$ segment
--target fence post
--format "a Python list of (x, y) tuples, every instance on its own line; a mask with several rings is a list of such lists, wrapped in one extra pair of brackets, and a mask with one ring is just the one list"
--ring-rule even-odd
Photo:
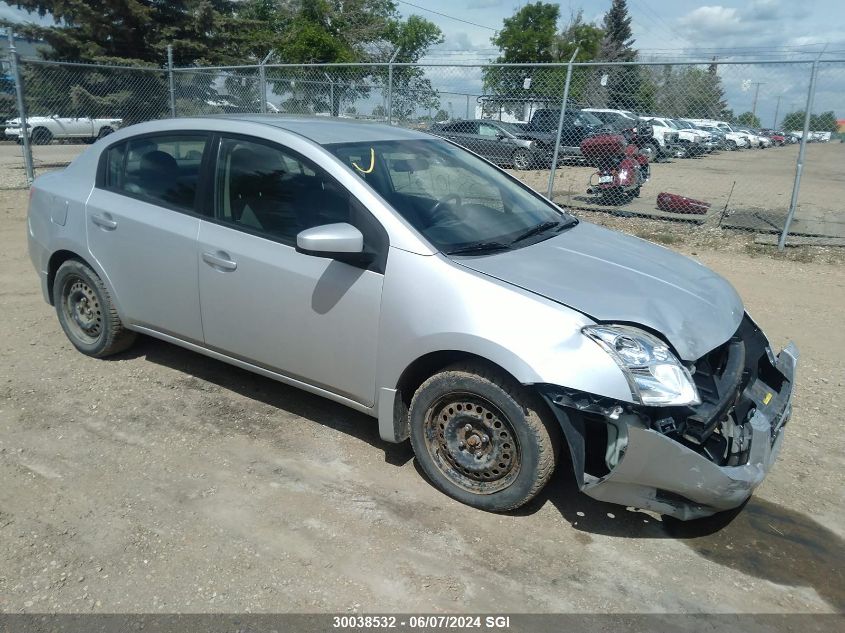
[(267, 113), (266, 90), (266, 73), (263, 61), (259, 66), (259, 113)]
[(15, 85), (17, 106), (21, 125), (22, 137), (21, 136), (25, 172), (28, 184), (31, 185), (34, 179), (33, 162), (29, 135), (27, 125), (27, 117), (25, 105), (23, 80), (20, 68), (20, 58), (14, 42), (14, 34), (12, 29), (8, 29), (9, 45), (10, 57)]
[(169, 88), (169, 100), (171, 117), (176, 118), (176, 105), (174, 81), (173, 58), (173, 50), (172, 45), (167, 45), (167, 65)]
[(803, 169), (807, 139), (809, 132), (809, 127), (814, 98), (815, 87), (819, 63), (818, 57), (813, 63), (811, 73), (807, 97), (803, 129), (796, 166), (796, 170), (791, 199), (781, 235), (778, 244), (778, 250), (783, 251), (785, 247), (787, 236), (796, 211), (798, 200)]
[(569, 91), (572, 73), (573, 63), (579, 49), (577, 47), (568, 63), (564, 89), (555, 144), (549, 176), (547, 197), (551, 200), (553, 199), (553, 191), (554, 179), (560, 148), (561, 138), (565, 114)]
[(331, 117), (335, 117), (339, 115), (339, 112), (335, 113), (334, 94), (334, 81), (328, 73), (323, 73), (329, 83), (330, 89), (330, 104), (329, 113)]
[(267, 112), (267, 96), (266, 73), (266, 65), (275, 52), (271, 50), (260, 63), (259, 66), (259, 112), (266, 114)]
[(397, 48), (388, 63), (387, 110), (387, 123), (392, 126), (392, 95), (393, 73), (393, 64), (397, 56), (401, 49)]

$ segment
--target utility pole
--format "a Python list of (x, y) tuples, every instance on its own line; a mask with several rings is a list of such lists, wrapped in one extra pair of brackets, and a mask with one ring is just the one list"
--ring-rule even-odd
[(760, 85), (766, 85), (765, 82), (751, 82), (755, 87), (755, 92), (753, 101), (752, 106), (752, 115), (756, 117), (756, 111), (759, 89)]
[(782, 96), (778, 96), (777, 99), (777, 103), (774, 117), (773, 126), (772, 125), (773, 130), (777, 130), (777, 123), (780, 104)]

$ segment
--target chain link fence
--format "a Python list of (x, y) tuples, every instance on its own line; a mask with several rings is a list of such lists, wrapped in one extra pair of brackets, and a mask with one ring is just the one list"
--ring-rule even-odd
[[(845, 197), (842, 163), (845, 147), (831, 130), (830, 118), (845, 94), (845, 61), (667, 63), (587, 63), (531, 65), (423, 64), (267, 64), (228, 67), (158, 68), (103, 66), (24, 59), (15, 64), (14, 52), (2, 103), (7, 114), (6, 141), (11, 147), (3, 164), (24, 166), (30, 151), (34, 174), (68, 163), (87, 143), (127, 125), (156, 118), (239, 113), (259, 113), (374, 120), (429, 132), (463, 146), (500, 165), (554, 201), (581, 214), (599, 213), (631, 218), (646, 217), (752, 231), (775, 243), (790, 231), (790, 243), (823, 239), (833, 244), (845, 241), (845, 215), (837, 203)], [(26, 169), (20, 168), (18, 186), (27, 186)], [(23, 114), (14, 100), (19, 87)]]

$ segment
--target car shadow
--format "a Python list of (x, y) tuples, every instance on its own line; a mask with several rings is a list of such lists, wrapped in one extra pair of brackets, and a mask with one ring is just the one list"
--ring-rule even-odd
[(745, 574), (778, 584), (800, 587), (810, 587), (833, 608), (840, 612), (845, 611), (845, 540), (809, 516), (755, 496), (738, 509), (691, 521), (680, 521), (667, 516), (658, 517), (638, 510), (595, 500), (580, 492), (571, 471), (571, 466), (564, 458), (551, 482), (537, 498), (514, 514), (529, 515), (550, 502), (573, 528), (583, 534), (578, 540), (587, 543), (593, 534), (630, 539), (672, 539), (683, 543), (701, 557)]
[[(754, 496), (741, 508), (703, 519), (685, 522), (595, 500), (580, 492), (573, 476), (571, 463), (564, 455), (552, 480), (534, 500), (509, 515), (529, 517), (549, 504), (576, 530), (576, 540), (583, 544), (592, 542), (592, 534), (629, 539), (672, 539), (682, 542), (702, 558), (764, 580), (784, 585), (810, 587), (839, 612), (845, 611), (845, 543), (841, 537), (808, 516)], [(394, 444), (380, 440), (375, 419), (318, 396), (153, 338), (141, 337), (131, 350), (111, 358), (116, 359), (141, 358), (178, 371), (254, 400), (347, 434), (384, 452), (386, 463), (402, 466), (414, 458), (409, 442)], [(425, 476), (415, 462), (420, 477)]]
[(142, 357), (151, 362), (172, 369), (288, 413), (303, 417), (322, 425), (345, 433), (384, 452), (386, 462), (401, 467), (413, 458), (413, 453), (408, 442), (397, 444), (386, 442), (379, 437), (376, 419), (319, 396), (166, 342), (147, 336), (141, 336), (133, 347), (126, 352), (109, 358), (117, 360)]

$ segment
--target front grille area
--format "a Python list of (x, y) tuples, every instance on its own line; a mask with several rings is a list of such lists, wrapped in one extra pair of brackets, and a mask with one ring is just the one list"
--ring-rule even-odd
[(755, 411), (755, 404), (747, 389), (761, 378), (776, 389), (781, 385), (774, 379), (778, 371), (770, 365), (766, 351), (767, 342), (762, 334), (750, 319), (746, 317), (732, 338), (696, 361), (690, 369), (702, 402), (695, 407), (676, 407), (652, 411), (653, 428), (698, 452), (719, 465), (735, 465), (744, 463), (749, 447), (750, 430), (746, 424)]

